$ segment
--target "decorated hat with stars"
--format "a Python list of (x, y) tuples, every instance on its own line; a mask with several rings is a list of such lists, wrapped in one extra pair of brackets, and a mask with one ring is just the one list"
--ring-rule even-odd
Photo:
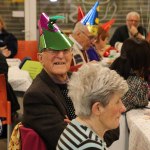
[(91, 9), (85, 16), (81, 21), (82, 24), (86, 25), (90, 33), (94, 34), (92, 35), (97, 35), (98, 26), (99, 22), (98, 14), (100, 10), (99, 3), (99, 1), (97, 1)]
[(40, 21), (39, 19), (38, 23), (40, 35), (39, 45), (39, 49), (40, 53), (43, 49), (62, 50), (64, 50), (69, 48), (72, 47), (73, 43), (69, 38), (69, 37), (62, 32), (56, 24), (56, 22), (58, 19), (62, 19), (65, 17), (61, 16), (57, 16), (49, 17), (44, 13), (42, 13), (40, 17)]

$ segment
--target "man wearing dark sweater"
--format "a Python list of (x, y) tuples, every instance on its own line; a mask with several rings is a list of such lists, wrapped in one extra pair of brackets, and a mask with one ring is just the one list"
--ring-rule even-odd
[(134, 37), (142, 39), (146, 39), (145, 38), (147, 34), (147, 32), (145, 28), (141, 26), (139, 26), (140, 20), (140, 15), (136, 12), (129, 12), (126, 17), (126, 25), (121, 26), (117, 28), (112, 37), (110, 41), (110, 45), (115, 46), (116, 42), (120, 42), (122, 43), (127, 39), (130, 37)]

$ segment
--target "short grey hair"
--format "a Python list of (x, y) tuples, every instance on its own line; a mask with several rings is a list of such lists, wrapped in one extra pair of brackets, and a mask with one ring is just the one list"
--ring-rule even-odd
[(111, 97), (116, 92), (121, 94), (122, 96), (127, 92), (128, 88), (127, 82), (118, 74), (114, 70), (110, 70), (109, 68), (104, 67), (99, 63), (87, 63), (82, 66), (78, 71), (73, 73), (70, 80), (68, 84), (69, 93), (68, 94), (72, 100), (75, 108), (76, 115), (82, 117), (80, 116), (85, 117), (90, 115), (92, 106), (95, 102), (99, 102), (105, 107), (109, 102)]
[(138, 12), (137, 12), (131, 11), (133, 12), (129, 12), (126, 17), (126, 20), (128, 20), (130, 16), (137, 16), (139, 19), (140, 21), (140, 16)]
[(79, 31), (88, 32), (89, 32), (87, 26), (82, 24), (81, 22), (77, 22), (74, 28), (73, 33), (75, 33)]

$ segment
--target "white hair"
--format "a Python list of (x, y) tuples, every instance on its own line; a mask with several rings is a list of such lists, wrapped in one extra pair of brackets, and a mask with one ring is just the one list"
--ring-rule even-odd
[(139, 13), (132, 11), (133, 12), (129, 12), (126, 17), (126, 21), (127, 20), (131, 17), (129, 16), (137, 16), (139, 19), (140, 21), (140, 17)]
[(87, 30), (87, 27), (80, 22), (77, 22), (74, 28), (73, 33), (77, 32), (78, 31), (83, 31)]
[(128, 88), (127, 82), (118, 74), (114, 70), (110, 70), (109, 68), (104, 67), (99, 63), (87, 63), (89, 64), (84, 64), (78, 71), (73, 73), (69, 82), (68, 86), (69, 92), (68, 94), (71, 98), (73, 102), (77, 116), (89, 116), (91, 113), (91, 109), (93, 104), (98, 101), (99, 103), (100, 101), (103, 106), (105, 106), (109, 103), (111, 95), (117, 92), (123, 95), (127, 92)]

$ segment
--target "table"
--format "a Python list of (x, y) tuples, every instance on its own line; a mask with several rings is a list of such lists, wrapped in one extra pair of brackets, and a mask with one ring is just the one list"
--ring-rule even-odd
[[(129, 149), (127, 150), (150, 150), (150, 109), (142, 108), (144, 109), (135, 109), (130, 111), (126, 114), (128, 126), (130, 131), (129, 138)], [(150, 104), (149, 102), (149, 106), (150, 108)]]
[(114, 60), (120, 56), (120, 53), (114, 53), (116, 54), (112, 57), (102, 57), (102, 58), (101, 62), (104, 67), (110, 67), (110, 66), (114, 61)]

